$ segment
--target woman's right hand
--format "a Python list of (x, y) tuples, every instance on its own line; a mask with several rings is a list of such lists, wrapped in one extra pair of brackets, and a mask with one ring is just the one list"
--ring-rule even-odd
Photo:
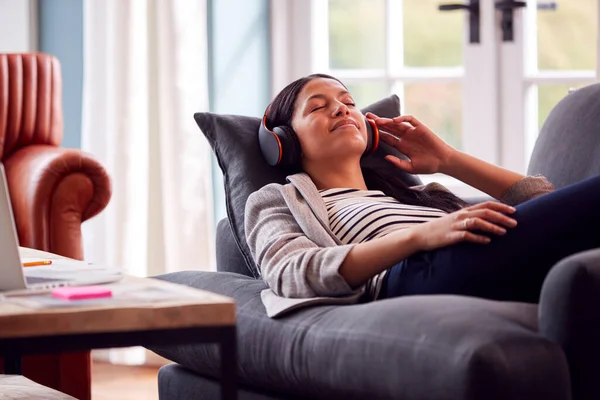
[(421, 224), (414, 227), (418, 247), (422, 250), (432, 250), (465, 241), (475, 243), (486, 244), (491, 241), (490, 237), (480, 234), (485, 233), (496, 235), (504, 235), (507, 228), (513, 228), (517, 225), (517, 221), (509, 216), (515, 212), (514, 208), (502, 203), (488, 201), (456, 211), (438, 219)]

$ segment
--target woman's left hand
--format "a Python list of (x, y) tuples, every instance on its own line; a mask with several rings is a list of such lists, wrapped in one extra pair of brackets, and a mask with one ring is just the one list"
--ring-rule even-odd
[(412, 174), (430, 174), (440, 172), (448, 162), (455, 150), (427, 127), (412, 116), (400, 116), (392, 119), (386, 118), (381, 118), (371, 113), (367, 113), (366, 117), (374, 120), (380, 131), (380, 140), (392, 146), (405, 155), (410, 159), (409, 161), (403, 160), (391, 155), (386, 156), (386, 159), (402, 170)]

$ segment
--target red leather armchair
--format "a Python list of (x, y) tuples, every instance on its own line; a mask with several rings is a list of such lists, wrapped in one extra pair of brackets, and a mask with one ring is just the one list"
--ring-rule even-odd
[[(104, 209), (111, 196), (110, 180), (103, 166), (91, 156), (79, 150), (59, 147), (62, 139), (63, 131), (61, 70), (58, 60), (50, 55), (39, 53), (0, 54), (0, 160), (4, 163), (16, 221), (20, 245), (51, 252), (76, 259), (83, 259), (81, 224)], [(44, 385), (52, 387), (80, 399), (91, 399), (91, 367), (90, 352), (81, 353), (35, 356), (25, 358), (23, 362), (24, 375)]]

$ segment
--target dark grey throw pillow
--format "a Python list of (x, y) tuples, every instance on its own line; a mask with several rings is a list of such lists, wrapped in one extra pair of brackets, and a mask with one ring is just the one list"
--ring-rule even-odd
[[(233, 235), (249, 269), (254, 277), (259, 276), (245, 239), (244, 222), (245, 207), (248, 196), (255, 191), (270, 183), (278, 183), (285, 184), (288, 172), (278, 168), (269, 166), (263, 158), (259, 145), (257, 134), (261, 119), (254, 117), (208, 113), (195, 113), (194, 118), (212, 147), (224, 176), (224, 189), (226, 201), (226, 211)], [(381, 141), (377, 152), (363, 159), (362, 165), (380, 168), (388, 168), (401, 176), (409, 186), (422, 184), (418, 177), (402, 172), (393, 166), (382, 157), (388, 154), (393, 154), (402, 157), (396, 150)], [(400, 104), (398, 96), (392, 95), (362, 109), (363, 113), (370, 112), (383, 117), (391, 118), (400, 115)]]

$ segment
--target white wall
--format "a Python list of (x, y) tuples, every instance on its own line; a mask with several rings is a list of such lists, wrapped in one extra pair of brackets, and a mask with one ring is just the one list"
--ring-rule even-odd
[(37, 0), (0, 0), (0, 52), (25, 52), (37, 49)]

